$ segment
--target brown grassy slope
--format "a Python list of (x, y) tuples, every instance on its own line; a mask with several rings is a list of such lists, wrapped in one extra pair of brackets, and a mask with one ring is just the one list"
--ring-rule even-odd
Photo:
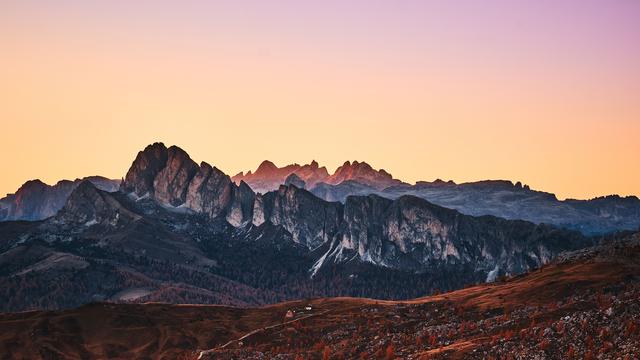
[[(400, 302), (350, 298), (335, 298), (288, 302), (254, 309), (242, 309), (220, 306), (149, 304), (94, 304), (64, 311), (0, 314), (0, 356), (11, 359), (196, 358), (203, 349), (212, 349), (207, 358), (270, 358), (278, 355), (284, 358), (320, 359), (325, 351), (331, 358), (386, 357), (415, 358), (472, 356), (472, 351), (484, 351), (480, 358), (501, 350), (499, 339), (510, 339), (524, 331), (532, 349), (558, 355), (568, 351), (565, 343), (553, 344), (546, 348), (541, 333), (533, 323), (549, 326), (568, 315), (595, 309), (597, 315), (613, 302), (606, 294), (609, 288), (633, 294), (629, 287), (637, 283), (640, 272), (637, 260), (640, 253), (638, 246), (624, 249), (622, 255), (573, 259), (564, 263), (549, 265), (540, 270), (501, 283), (476, 286), (445, 294)], [(282, 326), (287, 309), (297, 310), (294, 321)], [(596, 347), (606, 347), (610, 339), (596, 339)], [(257, 332), (239, 342), (234, 340), (252, 331)], [(303, 309), (311, 304), (311, 312)], [(584, 353), (591, 350), (585, 345)]]

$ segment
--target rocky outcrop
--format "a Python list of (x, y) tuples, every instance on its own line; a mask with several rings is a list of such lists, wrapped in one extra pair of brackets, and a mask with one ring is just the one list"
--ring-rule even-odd
[(284, 185), (288, 186), (291, 185), (304, 190), (306, 182), (299, 177), (299, 176), (294, 173), (288, 176), (285, 180)]
[(122, 192), (132, 193), (139, 197), (147, 195), (153, 196), (154, 192), (154, 181), (158, 173), (166, 166), (168, 157), (168, 151), (166, 147), (163, 143), (155, 143), (148, 146), (142, 151), (139, 152), (127, 173), (121, 187)]
[(70, 196), (64, 206), (54, 219), (54, 223), (73, 224), (83, 224), (86, 226), (90, 226), (98, 224), (116, 226), (140, 218), (140, 216), (135, 214), (122, 206), (111, 194), (97, 189), (90, 181), (82, 181)]
[(30, 220), (28, 221), (41, 220), (53, 216), (62, 208), (70, 195), (79, 185), (82, 181), (89, 181), (94, 184), (98, 188), (111, 193), (119, 188), (120, 180), (113, 180), (98, 176), (92, 176), (82, 179), (77, 179), (73, 181), (67, 180), (62, 180), (54, 185), (48, 185), (39, 180), (32, 180), (28, 181), (19, 188), (15, 194), (11, 194), (0, 200), (0, 221), (17, 220)]
[(357, 251), (361, 259), (372, 262), (380, 261), (383, 257), (383, 247), (385, 228), (384, 219), (388, 209), (391, 205), (392, 201), (375, 195), (371, 195), (366, 197), (351, 196), (345, 204), (344, 213), (344, 223), (341, 229), (341, 247)]
[(338, 203), (332, 203), (321, 200), (305, 190), (299, 189), (294, 186), (282, 186), (275, 192), (271, 192), (257, 198), (254, 205), (253, 225), (260, 225), (266, 221), (276, 225), (280, 225), (290, 232), (295, 242), (306, 246), (311, 249), (315, 248), (333, 239), (337, 233), (342, 217), (342, 205)]
[(225, 217), (232, 225), (238, 226), (251, 220), (255, 194), (247, 184), (242, 182), (238, 185), (234, 184), (228, 176), (218, 169), (203, 161), (199, 167), (185, 151), (175, 146), (167, 148), (161, 142), (149, 146), (139, 153), (130, 168), (121, 189), (138, 199), (147, 196), (161, 204), (173, 207), (182, 207), (198, 213), (207, 214), (210, 218)]
[(237, 227), (251, 221), (253, 212), (255, 195), (251, 188), (244, 182), (242, 182), (237, 186), (232, 187), (232, 201), (227, 213), (226, 220), (232, 225)]
[(179, 206), (185, 203), (190, 182), (199, 170), (198, 166), (188, 155), (185, 151), (175, 146), (171, 146), (167, 151), (167, 161), (165, 166), (155, 177), (153, 184), (154, 197), (157, 201), (174, 206)]
[(234, 190), (234, 186), (230, 178), (217, 168), (203, 162), (198, 171), (192, 179), (188, 187), (186, 195), (186, 207), (200, 213), (205, 213), (214, 218), (223, 213), (229, 206), (233, 198)]
[(488, 272), (494, 268), (501, 273), (516, 274), (546, 263), (563, 251), (588, 246), (590, 242), (578, 233), (559, 229), (545, 225), (537, 225), (523, 221), (512, 221), (488, 216), (482, 217), (466, 216), (454, 210), (443, 208), (413, 196), (405, 196), (393, 201), (374, 195), (364, 197), (347, 197), (340, 247), (356, 251), (362, 260), (391, 267), (417, 270), (435, 264), (472, 264), (477, 268)]
[(367, 197), (349, 197), (345, 206), (345, 220), (341, 243), (344, 248), (357, 251), (362, 260), (390, 267), (399, 268), (419, 269), (433, 263), (466, 263), (474, 261), (481, 262), (493, 253), (481, 254), (481, 250), (470, 254), (463, 240), (458, 237), (458, 231), (462, 215), (455, 211), (439, 207), (415, 197), (402, 197), (394, 201), (371, 195)]
[(162, 143), (155, 143), (148, 146), (138, 154), (127, 174), (121, 188), (124, 192), (131, 193), (137, 197), (149, 196), (161, 203), (173, 206), (179, 206), (185, 203), (189, 184), (200, 168), (188, 155), (185, 151), (175, 146), (168, 148)]

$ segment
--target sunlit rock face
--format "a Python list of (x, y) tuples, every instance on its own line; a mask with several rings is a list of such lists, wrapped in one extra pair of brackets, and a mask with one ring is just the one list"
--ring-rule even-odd
[(147, 196), (159, 203), (167, 206), (183, 208), (194, 212), (207, 214), (211, 218), (222, 216), (235, 226), (251, 221), (255, 194), (247, 184), (243, 183), (236, 185), (232, 182), (230, 177), (218, 169), (204, 162), (199, 166), (193, 161), (185, 151), (175, 146), (167, 148), (161, 142), (149, 146), (139, 153), (130, 168), (121, 189), (137, 198), (141, 198)]
[(185, 151), (177, 147), (173, 146), (167, 150), (167, 161), (165, 166), (156, 176), (153, 183), (154, 189), (154, 197), (157, 201), (174, 206), (179, 206), (185, 203), (187, 192), (191, 181), (199, 169), (197, 164), (191, 159)]
[(185, 202), (188, 183), (197, 171), (198, 167), (184, 151), (174, 146), (168, 148), (162, 143), (155, 143), (148, 146), (138, 154), (128, 171), (121, 188), (123, 192), (132, 194), (137, 198), (148, 196), (162, 204), (176, 206), (180, 205)]
[(231, 202), (234, 191), (234, 186), (230, 178), (217, 168), (203, 162), (198, 171), (189, 184), (186, 196), (186, 207), (195, 211), (205, 213), (213, 218), (223, 213), (227, 209)]
[(147, 194), (153, 196), (154, 192), (154, 182), (158, 173), (166, 166), (168, 157), (168, 150), (163, 143), (155, 143), (148, 146), (142, 151), (139, 152), (127, 173), (121, 186), (121, 190), (128, 193), (132, 193), (139, 197), (145, 196)]

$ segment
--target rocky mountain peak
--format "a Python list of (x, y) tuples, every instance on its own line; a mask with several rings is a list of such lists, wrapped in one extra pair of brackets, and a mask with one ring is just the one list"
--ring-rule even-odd
[(16, 194), (23, 192), (29, 191), (33, 191), (35, 189), (45, 188), (49, 186), (39, 179), (32, 179), (34, 180), (29, 180), (24, 183), (18, 190)]
[(77, 179), (73, 181), (67, 180), (60, 180), (54, 185), (49, 185), (38, 179), (28, 181), (23, 184), (16, 192), (0, 200), (0, 221), (11, 220), (41, 220), (55, 215), (64, 205), (73, 190), (83, 181), (89, 181), (99, 188), (106, 191), (115, 191), (119, 186), (119, 181), (113, 180), (98, 176), (92, 176), (82, 179)]
[(180, 148), (172, 145), (167, 152), (167, 161), (165, 166), (155, 177), (153, 185), (154, 189), (154, 198), (162, 203), (168, 204), (174, 206), (178, 206), (185, 203), (189, 183), (198, 171), (199, 167), (189, 156), (185, 151)]
[(352, 180), (379, 189), (383, 189), (387, 187), (402, 184), (400, 180), (394, 179), (385, 169), (377, 170), (373, 169), (368, 163), (357, 161), (347, 161), (341, 166), (331, 175), (328, 171), (325, 166), (320, 166), (317, 161), (313, 160), (308, 164), (302, 165), (296, 164), (292, 164), (282, 167), (278, 167), (270, 161), (264, 160), (255, 172), (239, 173), (231, 179), (237, 184), (241, 181), (245, 181), (251, 186), (254, 191), (262, 193), (277, 190), (280, 185), (285, 184), (286, 179), (293, 173), (304, 182), (307, 189), (312, 189), (317, 185), (321, 183), (325, 183), (333, 185)]
[(15, 194), (15, 201), (18, 206), (27, 202), (32, 198), (40, 196), (50, 186), (38, 179), (34, 180), (30, 180), (26, 182), (19, 188)]
[(109, 193), (99, 190), (89, 181), (82, 181), (71, 194), (61, 211), (56, 215), (55, 220), (66, 224), (83, 224), (87, 226), (107, 223), (114, 226), (120, 222), (139, 218), (139, 216), (126, 209)]
[(264, 160), (259, 166), (256, 171), (255, 174), (267, 174), (278, 170), (278, 167), (272, 162), (268, 160)]
[(325, 183), (335, 185), (350, 180), (352, 180), (381, 190), (387, 187), (403, 184), (400, 180), (394, 179), (389, 173), (384, 170), (375, 170), (367, 162), (352, 161), (354, 162), (346, 161), (342, 166), (338, 167), (334, 173), (326, 179), (324, 181)]
[(233, 189), (233, 185), (231, 179), (219, 169), (210, 165), (206, 162), (202, 162), (197, 172), (191, 180), (186, 191), (186, 207), (197, 212), (202, 212), (208, 214), (212, 219), (222, 214), (232, 201)]
[(133, 193), (139, 197), (143, 196), (146, 194), (153, 195), (154, 189), (154, 181), (157, 175), (166, 165), (168, 157), (168, 150), (163, 143), (159, 142), (146, 146), (148, 147), (138, 153), (126, 175), (124, 180), (121, 186), (121, 190), (127, 193)]
[[(163, 205), (174, 207), (184, 207), (193, 211), (206, 214), (213, 219), (219, 216), (225, 216), (229, 222), (236, 226), (251, 219), (254, 194), (250, 187), (242, 181), (236, 186), (230, 177), (217, 168), (205, 162), (199, 165), (192, 160), (184, 150), (176, 146), (166, 147), (161, 142), (149, 146), (139, 153), (128, 172), (122, 187), (125, 192), (133, 193), (137, 199), (147, 194), (154, 200)], [(270, 164), (263, 164), (263, 168), (269, 168)]]

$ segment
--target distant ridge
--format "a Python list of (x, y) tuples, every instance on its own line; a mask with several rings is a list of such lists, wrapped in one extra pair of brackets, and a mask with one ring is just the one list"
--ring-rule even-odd
[(365, 162), (347, 161), (335, 170), (334, 174), (329, 174), (325, 167), (320, 167), (315, 160), (306, 165), (294, 164), (278, 167), (273, 162), (264, 160), (255, 172), (240, 173), (231, 178), (237, 184), (244, 180), (255, 192), (262, 193), (276, 190), (280, 185), (292, 183), (327, 201), (337, 201), (345, 203), (349, 196), (374, 194), (391, 199), (396, 199), (404, 195), (411, 195), (419, 197), (441, 206), (454, 209), (466, 214), (475, 216), (492, 215), (509, 219), (520, 219), (538, 223), (546, 223), (577, 230), (588, 235), (596, 235), (622, 230), (635, 230), (640, 228), (640, 200), (635, 196), (622, 197), (617, 195), (599, 197), (588, 200), (558, 200), (555, 194), (531, 189), (529, 185), (507, 180), (483, 180), (458, 184), (451, 180), (419, 181), (412, 185), (397, 179), (383, 169), (377, 170)]
[(120, 180), (114, 180), (99, 176), (91, 176), (71, 181), (69, 180), (62, 180), (53, 185), (46, 184), (39, 179), (27, 181), (17, 190), (15, 194), (10, 194), (0, 200), (0, 221), (17, 220), (27, 220), (31, 221), (44, 219), (55, 215), (63, 206), (72, 192), (84, 181), (88, 181), (94, 184), (99, 189), (109, 192), (117, 191), (120, 185)]
[[(389, 199), (396, 199), (407, 194), (425, 199), (434, 204), (457, 210), (464, 214), (475, 216), (491, 215), (514, 220), (520, 219), (537, 223), (545, 223), (579, 231), (587, 235), (597, 235), (622, 230), (635, 230), (640, 228), (640, 200), (634, 196), (609, 195), (588, 200), (558, 200), (554, 194), (531, 189), (528, 185), (507, 180), (485, 180), (457, 184), (451, 180), (419, 181), (412, 185), (395, 178), (383, 169), (376, 169), (364, 161), (346, 161), (331, 174), (315, 160), (307, 164), (292, 164), (280, 167), (268, 160), (263, 161), (254, 172), (250, 171), (230, 177), (217, 168), (204, 162), (199, 165), (189, 158), (185, 151), (175, 146), (167, 147), (161, 143), (150, 144), (139, 156), (143, 156), (134, 163), (139, 169), (131, 169), (127, 175), (123, 191), (143, 197), (153, 188), (158, 193), (159, 199), (173, 206), (185, 205), (213, 213), (221, 212), (230, 202), (235, 201), (232, 217), (239, 221), (247, 221), (246, 215), (251, 205), (240, 198), (250, 191), (262, 194), (277, 190), (284, 184), (307, 190), (323, 200), (345, 202), (349, 196), (374, 194)], [(63, 205), (65, 200), (81, 179), (72, 182), (64, 180), (53, 186), (47, 185), (38, 180), (29, 181), (13, 195), (0, 199), (0, 221), (15, 220), (40, 220), (54, 215)], [(98, 188), (109, 191), (117, 190), (119, 181), (98, 177), (88, 177)], [(217, 181), (225, 184), (214, 198), (203, 196), (207, 187), (218, 186)], [(162, 169), (171, 178), (154, 186), (155, 177)], [(194, 177), (193, 189), (181, 188), (185, 181)]]

